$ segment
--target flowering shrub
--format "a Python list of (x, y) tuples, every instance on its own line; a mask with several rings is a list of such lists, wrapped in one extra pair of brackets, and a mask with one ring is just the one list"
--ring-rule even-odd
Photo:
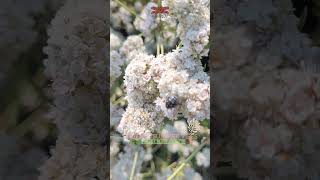
[[(202, 137), (209, 137), (209, 100), (210, 90), (209, 77), (203, 66), (201, 60), (208, 56), (209, 48), (210, 15), (209, 8), (209, 1), (178, 1), (168, 0), (156, 2), (132, 1), (123, 1), (113, 0), (111, 4), (111, 19), (115, 20), (111, 23), (110, 36), (110, 51), (111, 100), (110, 105), (112, 130), (111, 135), (111, 165), (111, 179), (142, 179), (146, 178), (163, 179), (171, 178), (190, 179), (196, 179), (209, 178), (205, 169), (197, 172), (201, 167), (208, 167), (210, 163), (208, 149), (197, 149), (201, 143), (201, 147), (208, 144), (201, 142)], [(186, 144), (181, 144), (177, 142), (166, 145), (134, 145), (129, 142), (155, 142), (159, 140), (181, 138), (186, 140), (190, 134), (189, 127), (193, 124), (198, 124), (201, 128), (196, 129), (197, 138)], [(152, 7), (169, 7), (169, 12), (166, 17), (152, 13)], [(186, 166), (176, 161), (185, 159), (191, 155), (196, 161), (177, 171), (179, 165)], [(175, 161), (166, 160), (173, 158), (175, 154), (178, 154)], [(197, 158), (190, 154), (195, 151), (197, 152)], [(117, 14), (122, 13), (122, 18)]]
[[(238, 177), (253, 179), (319, 179), (319, 141), (311, 137), (319, 133), (319, 74), (308, 67), (314, 63), (314, 59), (319, 57), (319, 48), (313, 46), (310, 39), (298, 29), (298, 19), (293, 13), (293, 6), (290, 0), (272, 1), (245, 1), (229, 3), (221, 0), (215, 1), (216, 17), (214, 22), (215, 32), (215, 41), (213, 58), (215, 69), (215, 109), (216, 118), (215, 135), (215, 173), (217, 177), (222, 177), (225, 169), (229, 169), (229, 174), (238, 174)], [(228, 165), (220, 165), (223, 163), (231, 163)]]
[[(320, 180), (319, 138), (320, 56), (320, 27), (319, 0), (254, 0), (215, 0), (210, 2), (215, 11), (209, 11), (210, 0), (28, 0), (2, 0), (0, 8), (0, 52), (1, 56), (0, 75), (0, 179), (78, 179), (121, 179), (125, 180), (156, 179), (220, 179), (278, 180), (282, 179), (299, 180)], [(214, 77), (214, 99), (211, 111), (214, 133), (211, 146), (214, 151), (213, 168), (209, 173), (210, 159), (209, 149), (210, 143), (210, 82)], [(214, 76), (208, 77), (208, 63)], [(209, 38), (214, 45), (210, 50)]]
[[(208, 74), (204, 70), (203, 63), (208, 56), (209, 50), (209, 1), (182, 1), (178, 3), (170, 0), (161, 2), (131, 1), (126, 1), (115, 0), (110, 2), (110, 10), (106, 0), (66, 0), (56, 13), (47, 30), (48, 39), (43, 51), (46, 55), (44, 62), (44, 74), (51, 80), (48, 94), (52, 100), (50, 111), (47, 116), (53, 121), (57, 128), (58, 134), (55, 146), (51, 149), (49, 159), (39, 168), (40, 174), (39, 179), (138, 179), (153, 178), (162, 179), (166, 178), (197, 179), (208, 176), (208, 172), (199, 168), (209, 166), (208, 140), (209, 132), (209, 99), (210, 91)], [(146, 140), (154, 138), (155, 134), (160, 139), (180, 138), (176, 143), (165, 145), (134, 145), (128, 141), (135, 139)], [(151, 14), (151, 8), (162, 4), (170, 7), (170, 15), (164, 19), (160, 16)], [(108, 75), (107, 63), (108, 59), (110, 54), (110, 67)], [(191, 130), (195, 139), (187, 139)], [(108, 25), (107, 13), (110, 13), (110, 29)], [(32, 28), (32, 21), (26, 23), (28, 28)], [(189, 144), (179, 144), (181, 139)], [(110, 114), (110, 129), (108, 129), (108, 120)], [(110, 90), (110, 101), (106, 96)], [(106, 40), (110, 34), (110, 43)], [(180, 14), (189, 13), (188, 17)], [(55, 0), (47, 0), (54, 4)], [(108, 115), (108, 102), (110, 107)]]
[(108, 43), (105, 38), (108, 33), (106, 26), (107, 17), (106, 12), (107, 6), (107, 2), (103, 0), (96, 0), (92, 1), (82, 0), (68, 0), (64, 5), (57, 13), (48, 30), (49, 39), (47, 40), (48, 45), (44, 50), (48, 57), (44, 63), (46, 68), (45, 72), (52, 81), (52, 92), (54, 105), (51, 109), (50, 118), (54, 120), (59, 132), (56, 148), (52, 151), (52, 155), (48, 161), (41, 167), (41, 174), (40, 179), (90, 179), (96, 177), (100, 179), (106, 179), (108, 174), (108, 166), (106, 150), (106, 142), (108, 130), (107, 125), (106, 103), (107, 83), (107, 59), (106, 55)]

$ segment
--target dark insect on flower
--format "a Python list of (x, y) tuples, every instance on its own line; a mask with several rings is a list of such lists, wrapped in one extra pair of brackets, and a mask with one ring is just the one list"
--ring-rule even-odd
[(171, 109), (169, 108), (174, 108), (177, 104), (177, 98), (173, 96), (169, 96), (166, 101), (166, 108)]

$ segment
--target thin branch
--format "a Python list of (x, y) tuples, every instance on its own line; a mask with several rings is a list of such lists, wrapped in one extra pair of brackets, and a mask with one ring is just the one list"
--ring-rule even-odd
[(193, 152), (192, 153), (186, 160), (182, 162), (180, 166), (173, 172), (174, 173), (170, 175), (167, 180), (171, 180), (186, 166), (195, 156), (208, 142), (207, 140), (204, 140), (198, 148)]
[(160, 54), (160, 46), (158, 42), (157, 44), (157, 56), (161, 55)]
[(138, 152), (135, 152), (133, 164), (131, 171), (131, 172), (129, 180), (133, 180), (134, 176), (135, 169), (138, 157)]
[(164, 47), (162, 43), (160, 45), (160, 50), (161, 54), (164, 54)]

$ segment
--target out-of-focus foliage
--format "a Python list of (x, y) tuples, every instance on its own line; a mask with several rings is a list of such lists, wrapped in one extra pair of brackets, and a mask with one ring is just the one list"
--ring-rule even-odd
[(48, 158), (50, 146), (54, 144), (55, 134), (55, 126), (47, 119), (48, 109), (51, 102), (50, 97), (46, 90), (47, 90), (49, 83), (43, 72), (43, 59), (45, 56), (42, 51), (47, 39), (46, 30), (55, 13), (62, 3), (62, 0), (52, 0), (10, 1), (5, 0), (0, 2), (0, 54), (1, 58), (0, 73), (0, 141), (1, 148), (0, 153), (0, 180), (7, 180), (37, 179), (39, 175), (39, 168), (45, 161)]
[[(214, 129), (216, 133), (214, 137), (214, 162), (215, 176), (220, 178), (232, 175), (247, 179), (270, 179), (274, 180), (287, 179), (293, 180), (310, 179), (319, 179), (320, 174), (319, 153), (319, 140), (310, 137), (319, 135), (320, 131), (319, 120), (320, 71), (315, 67), (319, 66), (320, 49), (317, 45), (317, 39), (313, 31), (306, 32), (310, 18), (311, 9), (316, 8), (315, 4), (306, 4), (314, 1), (300, 1), (301, 6), (294, 5), (291, 0), (285, 0), (273, 1), (269, 0), (247, 1), (239, 1), (235, 0), (229, 1), (215, 0), (214, 38), (214, 50), (213, 59), (215, 83), (215, 110), (216, 118)], [(313, 24), (313, 30), (319, 25)], [(295, 10), (300, 12), (295, 14)]]

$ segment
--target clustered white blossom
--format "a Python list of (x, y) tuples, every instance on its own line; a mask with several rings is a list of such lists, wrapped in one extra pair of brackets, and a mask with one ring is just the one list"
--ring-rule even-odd
[(130, 13), (123, 7), (119, 6), (119, 4), (118, 3), (114, 1), (110, 1), (110, 21), (113, 28), (119, 29), (123, 28), (127, 31), (125, 32), (131, 33), (134, 31), (134, 27), (132, 23), (134, 19)]
[(124, 60), (118, 52), (119, 51), (111, 51), (110, 54), (110, 81), (111, 83), (109, 84), (113, 84), (116, 80), (122, 73), (121, 66), (124, 64)]
[(201, 151), (203, 152), (198, 153), (196, 156), (196, 161), (198, 166), (209, 167), (210, 165), (210, 149), (208, 148), (206, 148)]
[(120, 55), (119, 50), (123, 43), (123, 38), (120, 33), (119, 33), (112, 29), (110, 29), (110, 66), (109, 70), (110, 78), (110, 83), (111, 87), (112, 85), (116, 79), (122, 74), (121, 67), (122, 66), (124, 62), (124, 58)]
[(131, 59), (130, 55), (131, 53), (131, 56), (137, 52), (141, 51), (145, 51), (145, 48), (141, 36), (135, 35), (128, 36), (126, 40), (124, 42), (122, 39), (121, 35), (117, 32), (112, 29), (111, 28), (110, 41), (110, 85), (113, 86), (113, 84), (122, 74), (122, 67), (128, 63)]
[[(183, 121), (178, 120), (173, 122), (173, 125), (167, 124), (165, 126), (161, 131), (160, 136), (161, 134), (161, 138), (166, 139), (185, 139), (190, 135), (189, 132), (187, 123)], [(187, 142), (186, 140), (185, 144), (175, 143), (169, 144), (166, 146), (167, 150), (171, 153), (180, 153), (183, 157), (187, 157), (199, 146), (199, 142), (197, 141)], [(210, 156), (207, 155), (210, 155), (205, 153), (200, 156), (206, 159), (201, 159), (199, 162), (205, 161), (209, 163)], [(205, 133), (200, 131), (196, 133)], [(200, 162), (199, 166), (203, 165)]]
[[(119, 50), (120, 54), (125, 57), (126, 61), (128, 62), (132, 59), (132, 55), (139, 52), (144, 52), (145, 50), (145, 49), (142, 37), (138, 35), (130, 35), (132, 36), (128, 36), (126, 40), (124, 41), (122, 46)], [(131, 54), (131, 57), (130, 55)]]
[(45, 72), (52, 81), (51, 90), (54, 105), (51, 109), (50, 118), (54, 121), (57, 126), (59, 134), (56, 147), (51, 157), (41, 169), (41, 175), (40, 179), (89, 179), (93, 178), (106, 179), (108, 174), (106, 157), (107, 157), (105, 142), (107, 138), (107, 103), (105, 102), (107, 89), (107, 51), (109, 44), (106, 40), (108, 35), (107, 22), (107, 14), (106, 10), (108, 1), (102, 0), (95, 0), (91, 1), (83, 0), (67, 0), (63, 7), (58, 11), (48, 30), (49, 37), (47, 46), (43, 51), (49, 56), (45, 61)]
[[(170, 53), (156, 57), (140, 52), (135, 56), (127, 67), (125, 77), (125, 84), (127, 92), (128, 107), (118, 128), (122, 133), (130, 139), (135, 135), (139, 137), (144, 135), (148, 138), (165, 116), (171, 119), (177, 119), (180, 113), (188, 119), (202, 120), (209, 117), (209, 96), (210, 92), (209, 79), (208, 75), (204, 72), (200, 62), (190, 57), (183, 57), (178, 49)], [(167, 99), (172, 96), (177, 99), (176, 106), (171, 108), (166, 107)], [(130, 128), (137, 126), (137, 129)]]
[[(319, 48), (313, 47), (306, 35), (298, 31), (297, 24), (298, 20), (293, 13), (292, 5), (290, 0), (271, 1), (272, 0), (245, 1), (228, 3), (221, 0), (217, 0), (215, 4), (215, 16), (218, 17), (214, 21), (215, 36), (213, 60), (215, 76), (215, 99), (216, 107), (215, 140), (216, 144), (215, 162), (224, 161), (232, 161), (232, 167), (240, 177), (252, 179), (318, 179), (320, 175), (319, 162), (319, 141), (311, 137), (320, 133), (319, 124), (319, 108), (320, 82), (319, 75), (302, 65), (310, 64), (314, 59), (319, 58)], [(219, 168), (215, 167), (215, 173), (219, 174)]]
[(111, 103), (110, 104), (110, 127), (113, 127), (119, 124), (119, 122), (124, 112), (124, 110), (120, 107)]
[(124, 37), (118, 32), (111, 28), (110, 29), (110, 52), (114, 50), (119, 50), (119, 49), (122, 45)]
[[(195, 120), (202, 120), (209, 117), (209, 98), (210, 92), (209, 77), (203, 70), (202, 64), (198, 58), (206, 54), (204, 51), (208, 51), (207, 45), (209, 37), (209, 9), (207, 3), (185, 2), (188, 7), (186, 11), (196, 7), (204, 12), (196, 15), (191, 14), (194, 19), (188, 20), (188, 17), (179, 15), (179, 12), (172, 11), (172, 16), (176, 16), (178, 21), (178, 29), (180, 29), (181, 37), (188, 36), (187, 33), (193, 34), (195, 39), (181, 39), (183, 47), (174, 50), (166, 54), (162, 54), (156, 57), (148, 54), (142, 50), (135, 51), (127, 56), (130, 62), (125, 71), (124, 84), (126, 88), (128, 106), (118, 127), (119, 132), (121, 132), (126, 139), (139, 138), (150, 138), (152, 133), (158, 131), (161, 123), (165, 117), (174, 120), (181, 116), (186, 117), (188, 121)], [(136, 20), (136, 22), (145, 26), (152, 24), (148, 22), (143, 22), (143, 20)], [(196, 21), (206, 28), (193, 29), (190, 27), (199, 27)], [(171, 10), (177, 8), (172, 0), (166, 3), (173, 3)], [(173, 103), (172, 107), (168, 107), (167, 103)], [(171, 98), (174, 102), (167, 102)], [(187, 27), (186, 23), (189, 23)]]
[[(110, 87), (112, 95), (110, 106), (111, 117), (110, 122), (112, 124), (110, 153), (111, 179), (128, 179), (132, 169), (135, 168), (134, 179), (143, 179), (149, 176), (158, 179), (166, 179), (173, 173), (173, 169), (164, 167), (169, 164), (158, 161), (157, 151), (168, 151), (168, 158), (173, 154), (179, 154), (179, 159), (187, 158), (200, 144), (196, 139), (187, 144), (174, 143), (165, 146), (139, 145), (135, 146), (128, 144), (128, 140), (135, 139), (141, 140), (158, 138), (165, 139), (183, 139), (187, 141), (189, 134), (189, 123), (198, 122), (209, 118), (209, 97), (210, 91), (209, 78), (200, 61), (203, 56), (207, 56), (209, 35), (209, 2), (205, 3), (196, 1), (185, 2), (189, 7), (185, 10), (196, 18), (189, 20), (185, 20), (186, 16), (181, 17), (173, 10), (180, 7), (169, 7), (169, 14), (165, 16), (154, 15), (151, 11), (153, 7), (158, 7), (157, 3), (151, 2), (134, 1), (136, 2), (123, 2), (127, 5), (126, 9), (134, 10), (138, 15), (131, 15), (134, 19), (133, 23), (134, 31), (128, 31), (129, 24), (120, 27), (116, 24), (111, 23), (110, 47), (111, 45), (111, 66), (114, 62), (113, 69), (110, 69), (112, 82)], [(188, 166), (179, 175), (178, 179), (203, 179), (200, 174)], [(209, 162), (207, 149), (199, 154), (196, 166), (208, 168)], [(113, 10), (125, 7), (118, 1), (112, 1), (111, 6), (117, 7)], [(111, 16), (120, 23), (122, 18), (116, 16), (118, 11), (112, 11)], [(164, 52), (154, 57), (158, 45), (164, 48)], [(204, 130), (200, 128), (198, 133), (202, 136), (209, 134), (208, 129)], [(190, 12), (194, 7), (203, 13), (197, 15)], [(138, 163), (133, 167), (134, 157), (138, 153)], [(194, 36), (185, 41), (186, 31)], [(154, 162), (156, 167), (149, 169), (149, 164), (153, 166)], [(161, 6), (167, 6), (163, 0)], [(179, 37), (181, 42), (178, 47)]]
[(192, 55), (203, 56), (207, 56), (209, 51), (209, 47), (208, 45), (209, 41), (210, 29), (210, 0), (181, 0), (177, 1), (171, 0), (163, 0), (162, 5), (170, 8), (170, 16), (173, 16), (178, 21), (177, 32), (179, 37), (182, 42), (183, 46), (182, 48), (185, 53)]
[[(137, 155), (137, 161), (135, 164), (135, 172), (141, 172), (140, 171), (142, 166), (143, 160), (144, 155), (145, 157), (145, 152), (143, 148), (141, 147), (135, 147), (130, 145), (126, 145), (124, 151), (125, 152), (121, 152), (116, 160), (116, 163), (111, 165), (110, 167), (111, 169), (110, 178), (113, 179), (121, 180), (125, 180), (129, 179), (131, 171), (133, 166), (135, 155)], [(141, 179), (140, 175), (139, 173), (135, 173), (134, 178), (135, 179)]]

